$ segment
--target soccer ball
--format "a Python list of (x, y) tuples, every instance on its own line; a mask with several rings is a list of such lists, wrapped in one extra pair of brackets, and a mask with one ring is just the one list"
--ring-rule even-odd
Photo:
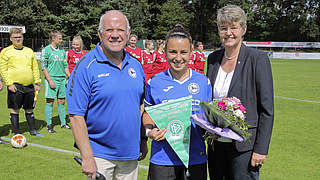
[(26, 146), (27, 142), (26, 143), (26, 138), (21, 134), (18, 134), (14, 135), (11, 139), (11, 145), (15, 148), (22, 148)]

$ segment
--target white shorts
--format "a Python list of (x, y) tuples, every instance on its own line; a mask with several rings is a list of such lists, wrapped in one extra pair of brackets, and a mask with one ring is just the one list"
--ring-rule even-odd
[[(110, 160), (94, 157), (98, 170), (100, 174), (104, 175), (107, 180), (137, 180), (138, 176), (138, 161), (136, 160), (123, 161), (117, 160)], [(87, 180), (94, 180), (92, 179), (87, 177)]]

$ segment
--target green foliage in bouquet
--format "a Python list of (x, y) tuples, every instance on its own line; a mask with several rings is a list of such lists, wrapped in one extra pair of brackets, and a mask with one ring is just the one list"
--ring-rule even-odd
[[(222, 128), (228, 128), (237, 133), (245, 139), (243, 140), (245, 140), (249, 139), (251, 135), (248, 131), (248, 129), (249, 125), (245, 122), (245, 115), (246, 111), (245, 107), (241, 104), (240, 100), (234, 97), (231, 98), (213, 99), (213, 101), (209, 103), (201, 101), (200, 104), (208, 121), (214, 126)], [(204, 138), (208, 138), (208, 134), (206, 134)]]

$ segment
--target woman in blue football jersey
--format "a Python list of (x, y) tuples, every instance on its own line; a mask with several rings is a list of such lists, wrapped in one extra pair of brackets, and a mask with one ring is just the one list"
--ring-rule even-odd
[[(152, 77), (145, 86), (145, 105), (150, 106), (166, 102), (183, 97), (192, 95), (192, 114), (201, 113), (200, 101), (210, 101), (212, 97), (212, 93), (211, 84), (205, 76), (188, 68), (188, 64), (192, 53), (192, 40), (190, 34), (184, 29), (182, 25), (177, 25), (166, 35), (165, 47), (165, 51), (170, 68)], [(204, 139), (202, 138), (203, 132), (192, 120), (191, 123), (191, 129), (189, 153), (189, 166), (187, 169), (168, 143), (164, 136), (166, 132), (166, 129), (159, 130), (155, 125), (153, 121), (146, 112), (143, 116), (144, 126), (146, 129), (146, 135), (152, 140), (150, 161), (148, 177), (149, 180), (207, 180), (207, 174), (206, 153)]]

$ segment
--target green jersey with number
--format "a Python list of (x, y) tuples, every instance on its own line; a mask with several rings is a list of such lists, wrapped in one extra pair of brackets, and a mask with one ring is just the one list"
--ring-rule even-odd
[(47, 45), (42, 51), (41, 54), (41, 58), (42, 70), (47, 69), (50, 76), (51, 77), (66, 77), (66, 74), (65, 69), (68, 69), (68, 65), (66, 59), (65, 50), (60, 47), (59, 47), (56, 49), (54, 49), (51, 45)]

